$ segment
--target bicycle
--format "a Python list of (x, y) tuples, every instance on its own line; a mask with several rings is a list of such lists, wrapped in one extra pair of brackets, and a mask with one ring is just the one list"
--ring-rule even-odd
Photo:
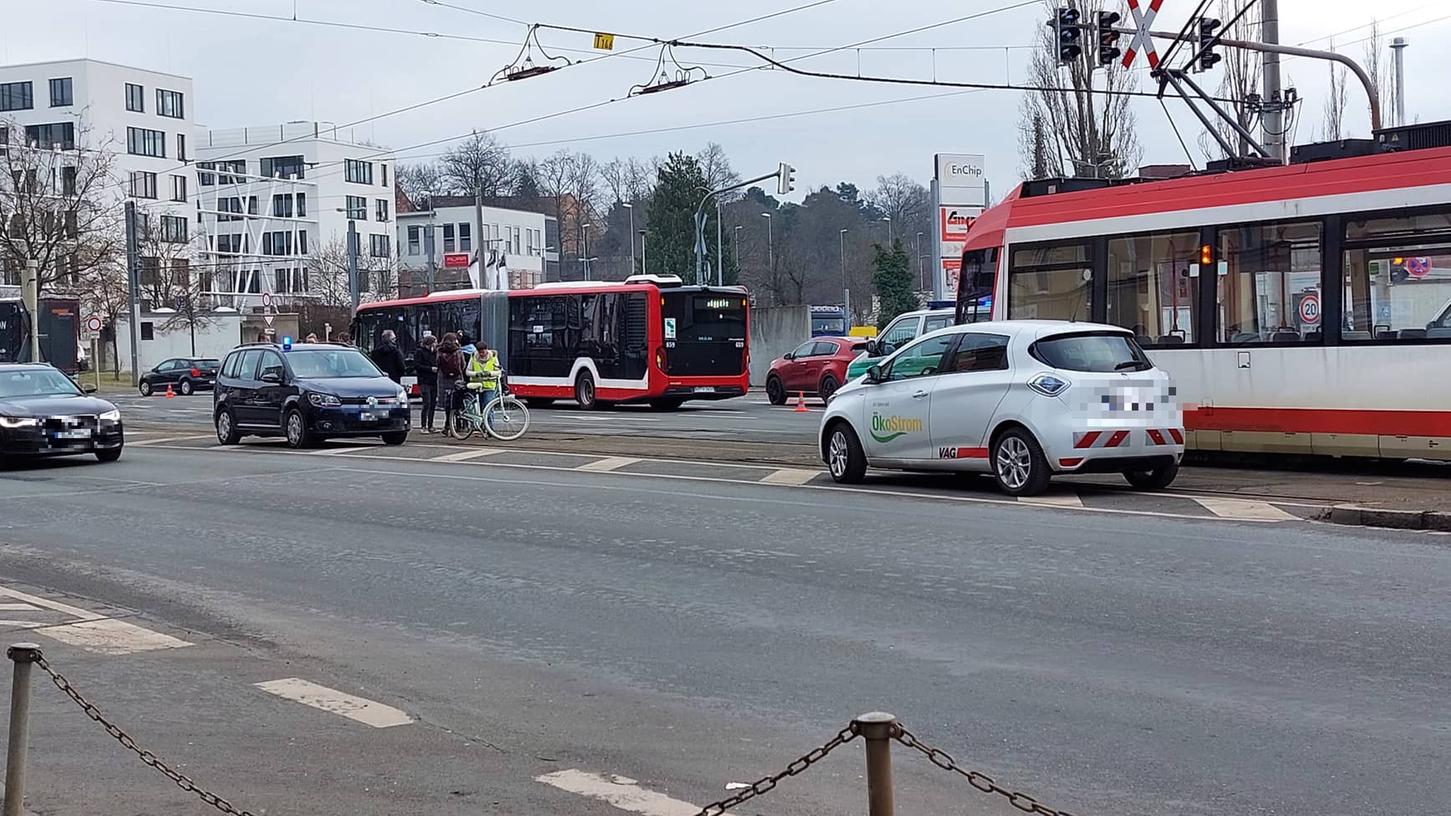
[(477, 433), (482, 433), (501, 441), (513, 441), (524, 435), (531, 423), (528, 408), (501, 384), (498, 395), (480, 410), (478, 392), (473, 389), (465, 389), (463, 408), (455, 413), (453, 424), (445, 429), (449, 437), (458, 440), (467, 440)]

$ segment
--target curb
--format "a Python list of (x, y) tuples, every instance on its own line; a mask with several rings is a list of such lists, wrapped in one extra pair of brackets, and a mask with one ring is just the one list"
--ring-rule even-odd
[(1350, 526), (1366, 526), (1392, 529), (1413, 530), (1425, 530), (1451, 532), (1451, 512), (1440, 511), (1401, 510), (1365, 507), (1351, 505), (1336, 505), (1331, 508), (1326, 520), (1332, 523)]

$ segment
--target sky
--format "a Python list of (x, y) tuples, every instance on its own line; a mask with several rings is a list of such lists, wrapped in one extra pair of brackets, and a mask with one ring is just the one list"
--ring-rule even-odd
[[(1046, 15), (1041, 4), (1009, 0), (737, 0), (725, 3), (666, 0), (246, 0), (155, 0), (157, 4), (288, 18), (280, 21), (90, 0), (51, 0), (45, 4), (10, 2), (0, 29), (0, 65), (87, 57), (191, 76), (195, 81), (194, 119), (205, 126), (227, 128), (301, 120), (354, 124), (355, 137), (395, 149), (401, 161), (435, 156), (450, 143), (407, 149), (479, 130), (491, 131), (519, 155), (544, 156), (561, 148), (589, 151), (601, 160), (699, 150), (708, 140), (722, 143), (742, 177), (766, 175), (782, 160), (797, 167), (798, 193), (847, 180), (869, 189), (879, 176), (901, 171), (925, 183), (932, 175), (934, 153), (984, 153), (995, 199), (1022, 178), (1016, 145), (1020, 92), (880, 85), (794, 76), (779, 70), (740, 70), (758, 63), (743, 53), (676, 50), (681, 66), (702, 68), (712, 79), (672, 91), (631, 98), (629, 89), (657, 74), (658, 47), (624, 53), (644, 45), (624, 34), (676, 39), (801, 6), (806, 8), (699, 36), (701, 40), (754, 46), (813, 70), (972, 82), (1019, 81)], [(1451, 6), (1424, 0), (1280, 0), (1281, 41), (1325, 48), (1332, 34), (1343, 51), (1359, 59), (1371, 22), (1378, 17), (1383, 34), (1406, 36), (1407, 113), (1410, 120), (1451, 120), (1451, 85), (1435, 79), (1451, 70), (1451, 52), (1433, 39), (1451, 36)], [(1145, 163), (1184, 163), (1185, 155), (1168, 122), (1172, 115), (1198, 159), (1198, 123), (1181, 103), (1134, 100)], [(516, 55), (530, 22), (576, 27), (582, 32), (540, 31), (540, 43), (554, 55), (589, 61), (539, 78), (481, 88)], [(1297, 143), (1318, 138), (1329, 75), (1325, 63), (1293, 58), (1285, 63), (1285, 81), (1304, 97), (1295, 134)], [(1365, 94), (1352, 83), (1345, 115), (1352, 135), (1369, 135)], [(1197, 4), (1189, 0), (1166, 0), (1155, 29), (1179, 29)], [(593, 30), (618, 33), (613, 53), (593, 50)], [(379, 119), (381, 114), (455, 93), (458, 97)], [(294, 22), (294, 18), (388, 29), (376, 31)]]

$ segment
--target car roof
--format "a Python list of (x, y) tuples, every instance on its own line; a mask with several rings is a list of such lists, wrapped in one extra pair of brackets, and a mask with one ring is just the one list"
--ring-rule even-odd
[(270, 349), (280, 351), (317, 350), (358, 349), (354, 346), (337, 343), (295, 343), (285, 349), (281, 343), (257, 342), (241, 344), (233, 348), (233, 352), (241, 350), (256, 349)]
[(1058, 320), (1018, 320), (985, 321), (948, 327), (933, 333), (984, 333), (1003, 334), (1011, 336), (1029, 336), (1035, 339), (1061, 335), (1081, 334), (1087, 332), (1106, 332), (1131, 336), (1131, 330), (1118, 326), (1086, 322)]
[(0, 370), (16, 371), (19, 370), (57, 370), (53, 365), (46, 363), (30, 363), (0, 363)]

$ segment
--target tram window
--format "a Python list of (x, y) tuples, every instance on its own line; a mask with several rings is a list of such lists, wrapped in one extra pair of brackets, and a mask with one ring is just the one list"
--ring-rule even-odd
[(1344, 266), (1347, 281), (1342, 336), (1346, 342), (1366, 342), (1374, 340), (1418, 341), (1451, 339), (1451, 215), (1441, 214), (1395, 219), (1348, 221)]
[(1087, 244), (1045, 244), (1015, 249), (1013, 253), (1013, 266), (1017, 268), (1022, 267), (1077, 263), (1087, 264), (1089, 260)]
[(1088, 320), (1091, 314), (1091, 269), (1078, 268), (1047, 270), (1013, 270), (1010, 277), (1008, 318), (1013, 319), (1035, 319)]
[(1231, 344), (1318, 342), (1322, 336), (1320, 307), (1322, 286), (1322, 251), (1321, 228), (1318, 221), (1260, 226), (1224, 227), (1219, 230), (1219, 256), (1221, 263), (1218, 280), (1219, 322), (1219, 340)]
[(1111, 239), (1108, 243), (1108, 275), (1107, 322), (1133, 330), (1140, 345), (1195, 343), (1197, 337), (1195, 317), (1199, 300), (1197, 277), (1191, 277), (1191, 266), (1199, 262), (1199, 236), (1197, 232), (1179, 232)]

